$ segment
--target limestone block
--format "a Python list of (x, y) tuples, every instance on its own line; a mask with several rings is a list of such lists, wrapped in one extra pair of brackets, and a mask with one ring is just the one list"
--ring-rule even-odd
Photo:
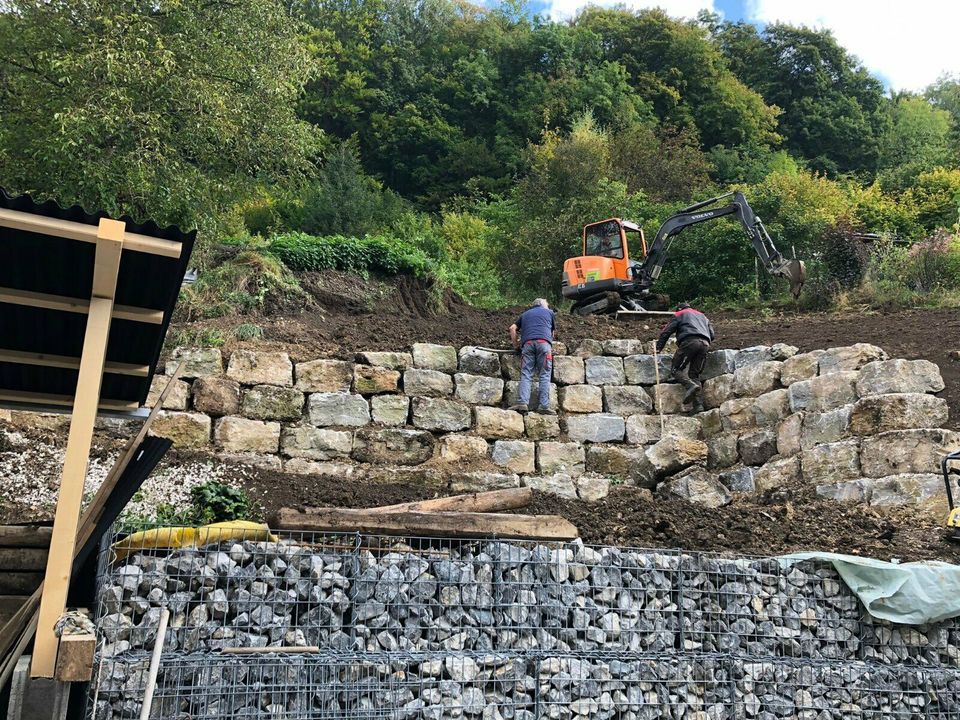
[(405, 425), (409, 416), (410, 398), (404, 395), (380, 395), (370, 398), (371, 414), (373, 422), (385, 425)]
[(576, 476), (584, 473), (586, 456), (583, 446), (577, 442), (555, 442), (545, 441), (539, 443), (537, 449), (537, 467), (540, 473), (547, 474), (564, 473), (570, 476)]
[(702, 380), (710, 379), (727, 374), (733, 374), (736, 369), (735, 359), (737, 354), (736, 350), (725, 349), (708, 352), (707, 359), (701, 377)]
[(404, 393), (409, 396), (426, 397), (445, 397), (453, 394), (454, 387), (453, 380), (450, 375), (439, 371), (410, 368), (404, 372), (403, 379)]
[(695, 417), (700, 422), (701, 434), (704, 438), (712, 437), (723, 432), (723, 427), (719, 409), (715, 408), (697, 414)]
[[(188, 410), (191, 385), (182, 379), (178, 379), (173, 382), (171, 390), (163, 404), (162, 409), (183, 411)], [(145, 407), (152, 408), (159, 400), (160, 395), (172, 379), (167, 376), (154, 374), (145, 403)]]
[(738, 443), (738, 434), (734, 432), (727, 432), (707, 438), (706, 443), (708, 448), (707, 463), (708, 468), (714, 470), (731, 467), (739, 462)]
[(744, 463), (750, 466), (758, 466), (765, 463), (777, 453), (777, 436), (773, 429), (763, 429), (746, 434), (740, 437), (738, 444), (738, 451)]
[(806, 450), (822, 444), (837, 442), (849, 437), (852, 406), (851, 404), (822, 413), (805, 413), (800, 440), (801, 449)]
[(559, 388), (558, 392), (560, 407), (567, 412), (584, 413), (599, 412), (603, 411), (603, 391), (600, 387), (592, 385), (572, 385)]
[(523, 477), (523, 485), (539, 492), (553, 494), (563, 498), (572, 499), (577, 499), (577, 495), (576, 486), (572, 477), (564, 473), (558, 473), (551, 475), (527, 475)]
[(483, 471), (475, 471), (458, 474), (452, 477), (450, 483), (450, 489), (455, 493), (483, 492), (491, 490), (513, 488), (520, 487), (520, 478), (517, 474)]
[(410, 353), (398, 352), (368, 352), (357, 353), (356, 358), (358, 363), (374, 366), (384, 367), (402, 372), (413, 366), (413, 358)]
[(856, 401), (851, 414), (850, 428), (853, 434), (863, 436), (872, 435), (891, 430), (936, 427), (946, 424), (948, 417), (948, 407), (946, 399), (919, 393), (904, 393), (872, 396)]
[(426, 343), (415, 343), (412, 347), (412, 356), (413, 366), (417, 368), (447, 372), (451, 373), (456, 372), (458, 365), (458, 357), (456, 348), (450, 346)]
[(757, 492), (764, 492), (785, 486), (796, 484), (801, 478), (801, 468), (799, 455), (794, 457), (770, 460), (754, 472), (754, 483)]
[(310, 475), (319, 479), (334, 479), (346, 482), (354, 482), (363, 481), (364, 473), (362, 469), (352, 464), (340, 462), (322, 462), (299, 457), (294, 457), (283, 462), (283, 471), (292, 474)]
[(938, 366), (926, 360), (911, 360), (896, 359), (892, 360), (870, 362), (861, 368), (857, 386), (859, 397), (896, 393), (934, 393), (942, 391), (945, 385)]
[(603, 410), (612, 414), (626, 416), (651, 412), (653, 406), (651, 398), (644, 388), (637, 386), (620, 386), (608, 385), (603, 387)]
[(610, 485), (610, 479), (602, 475), (590, 474), (584, 474), (574, 479), (579, 499), (585, 502), (596, 502), (606, 497), (609, 493)]
[(822, 350), (816, 350), (811, 352), (799, 354), (785, 360), (782, 367), (781, 376), (781, 383), (784, 387), (788, 387), (793, 383), (813, 378), (819, 374), (819, 359), (823, 352)]
[(450, 480), (441, 469), (428, 464), (422, 464), (414, 466), (390, 466), (370, 465), (363, 467), (363, 477), (372, 484), (383, 483), (415, 484), (426, 487), (435, 487), (439, 489), (447, 489)]
[(738, 369), (752, 364), (774, 360), (772, 349), (768, 346), (752, 346), (738, 351), (734, 359), (734, 368)]
[(453, 400), (424, 397), (417, 397), (412, 400), (412, 413), (413, 425), (418, 428), (435, 431), (452, 432), (471, 428), (472, 415), (470, 406)]
[(640, 354), (644, 352), (644, 342), (638, 339), (611, 339), (602, 341), (602, 350), (604, 355), (610, 356), (625, 357), (631, 355)]
[(568, 354), (568, 349), (565, 343), (561, 342), (563, 341), (554, 340), (553, 345), (553, 356), (564, 356)]
[(735, 394), (741, 397), (746, 396), (755, 397), (779, 388), (782, 363), (774, 361), (761, 361), (746, 365), (737, 369), (734, 374), (734, 382), (733, 389)]
[(366, 425), (370, 420), (369, 406), (366, 399), (359, 395), (346, 393), (313, 393), (308, 396), (308, 405), (307, 415), (311, 424), (318, 427), (333, 426), (359, 426)]
[(795, 413), (785, 418), (778, 428), (778, 438), (777, 443), (778, 453), (782, 458), (791, 457), (800, 453), (802, 448), (801, 444), (802, 430), (804, 418), (804, 413)]
[(602, 345), (599, 341), (591, 339), (582, 339), (577, 345), (573, 355), (582, 358), (586, 358), (603, 354), (603, 350)]
[(233, 452), (274, 453), (279, 451), (281, 427), (280, 423), (263, 421), (234, 416), (220, 418), (216, 423), (214, 431), (214, 441), (223, 451)]
[(556, 383), (560, 385), (574, 385), (583, 384), (585, 380), (585, 369), (583, 359), (575, 356), (554, 356), (553, 363), (553, 378)]
[(394, 393), (398, 391), (401, 375), (399, 371), (378, 366), (354, 365), (353, 392), (363, 395), (375, 395), (385, 393)]
[(858, 343), (851, 346), (827, 349), (819, 357), (819, 372), (820, 376), (845, 371), (857, 371), (870, 362), (888, 359), (887, 353), (875, 345), (864, 343)]
[(777, 424), (790, 413), (789, 392), (785, 389), (777, 389), (757, 397), (753, 407), (753, 411), (755, 422), (758, 427), (765, 427)]
[(353, 432), (318, 428), (307, 425), (295, 425), (282, 428), (280, 439), (281, 453), (289, 457), (305, 458), (313, 460), (330, 460), (336, 458), (348, 458), (353, 448)]
[(657, 489), (657, 494), (672, 494), (689, 502), (709, 508), (716, 508), (724, 506), (731, 502), (732, 496), (728, 488), (724, 486), (716, 476), (700, 468), (695, 468), (690, 471), (671, 478), (662, 483)]
[[(519, 381), (506, 381), (504, 389), (504, 401), (507, 406), (511, 406), (519, 403)], [(528, 404), (531, 409), (536, 408), (539, 398), (539, 382), (535, 381), (531, 383), (531, 392)], [(558, 399), (558, 389), (556, 385), (551, 382), (549, 396), (549, 408), (556, 410), (559, 408)]]
[[(649, 445), (661, 440), (661, 424), (659, 415), (638, 414), (629, 417), (626, 422), (626, 430), (627, 442), (632, 445)], [(699, 419), (695, 417), (669, 415), (664, 417), (663, 427), (667, 436), (684, 437), (690, 439), (700, 439), (702, 432), (702, 427)]]
[(572, 416), (565, 417), (566, 432), (569, 438), (575, 441), (600, 442), (622, 442), (625, 434), (625, 421), (623, 417), (600, 413)]
[(508, 354), (500, 354), (501, 375), (504, 379), (518, 381), (521, 376), (521, 358), (519, 354), (513, 353)]
[(211, 426), (211, 418), (204, 414), (193, 412), (183, 412), (160, 410), (157, 415), (150, 429), (149, 435), (171, 439), (175, 448), (199, 448), (207, 446), (210, 440)]
[(504, 384), (503, 379), (461, 373), (457, 373), (454, 377), (456, 390), (454, 395), (462, 401), (471, 404), (494, 405), (498, 404), (503, 400)]
[(497, 353), (481, 350), (475, 347), (467, 346), (460, 349), (458, 356), (459, 361), (458, 368), (460, 372), (477, 375), (484, 375), (492, 377), (501, 377), (500, 357)]
[(192, 388), (192, 396), (194, 410), (215, 416), (234, 415), (240, 412), (240, 386), (238, 382), (224, 376), (209, 376), (197, 378), (194, 382)]
[(224, 369), (222, 351), (217, 348), (176, 347), (165, 365), (165, 371), (166, 375), (172, 375), (181, 361), (185, 364), (179, 378), (190, 379), (223, 374)]
[(535, 444), (531, 442), (514, 440), (496, 440), (493, 446), (491, 457), (493, 463), (512, 473), (523, 474), (529, 474), (535, 472)]
[(476, 433), (482, 437), (491, 438), (501, 438), (508, 439), (522, 437), (525, 430), (523, 417), (519, 412), (484, 406), (476, 406), (474, 410)]
[(627, 485), (651, 488), (656, 484), (656, 476), (652, 465), (646, 456), (644, 448), (638, 447), (633, 448), (629, 447), (611, 446), (591, 444), (586, 448), (586, 468), (588, 472), (616, 479)]
[(841, 442), (831, 443), (817, 446), (809, 450), (802, 451), (800, 455), (802, 473), (805, 480), (812, 484), (834, 484), (841, 481), (860, 477), (859, 446), (859, 440), (849, 440)]
[(685, 393), (683, 386), (675, 384), (661, 384), (649, 388), (652, 401), (651, 413), (679, 414), (684, 412), (684, 408), (683, 397)]
[(707, 461), (708, 447), (703, 441), (669, 436), (647, 448), (646, 455), (658, 477), (671, 475), (691, 465)]
[(709, 409), (718, 408), (725, 402), (733, 398), (734, 376), (731, 374), (724, 374), (708, 379), (703, 382), (703, 394), (705, 407)]
[(441, 436), (439, 452), (440, 459), (447, 462), (458, 462), (465, 461), (470, 462), (478, 460), (486, 460), (489, 455), (489, 447), (485, 439), (477, 436), (453, 434)]
[(751, 467), (741, 467), (724, 472), (719, 474), (718, 478), (721, 483), (732, 492), (745, 493), (752, 493), (756, 491), (755, 480), (754, 482), (755, 469)]
[(754, 412), (755, 398), (733, 398), (722, 403), (719, 409), (723, 426), (727, 430), (740, 430), (755, 427), (756, 421), (756, 416)]
[(287, 353), (283, 352), (271, 352), (244, 350), (236, 350), (231, 355), (226, 374), (242, 384), (251, 385), (266, 384), (284, 386), (293, 386), (293, 365)]
[(528, 413), (524, 418), (526, 433), (527, 437), (533, 440), (538, 440), (556, 438), (560, 436), (560, 429), (559, 418), (554, 415), (545, 415), (537, 413)]
[(353, 363), (337, 360), (321, 359), (295, 364), (296, 388), (305, 392), (349, 392), (353, 381)]
[(304, 393), (292, 387), (283, 387), (272, 385), (257, 385), (252, 388), (245, 390), (242, 396), (241, 413), (246, 417), (258, 420), (299, 420), (303, 411), (304, 401)]
[(418, 465), (432, 458), (436, 439), (430, 432), (405, 428), (365, 428), (355, 432), (352, 456), (357, 462), (405, 465)]
[(832, 373), (793, 383), (789, 388), (790, 406), (792, 413), (804, 410), (812, 412), (823, 412), (853, 403), (857, 400), (856, 384), (859, 374), (855, 371), (837, 371)]
[(945, 509), (945, 491), (942, 476), (935, 474), (902, 474), (873, 480), (865, 481), (869, 489), (869, 503), (873, 506), (912, 505), (921, 504), (936, 500), (940, 501)]
[(867, 502), (869, 498), (869, 488), (866, 480), (860, 479), (855, 479), (833, 484), (824, 484), (816, 486), (816, 492), (818, 496), (840, 502)]
[(595, 356), (585, 359), (585, 379), (588, 384), (597, 385), (622, 385), (626, 382), (623, 359), (618, 357)]
[(876, 436), (863, 439), (861, 445), (861, 468), (863, 476), (874, 477), (883, 477), (904, 474), (935, 474), (940, 472), (940, 461), (945, 454), (960, 448), (960, 436), (954, 432), (942, 429), (916, 429), (886, 432)]
[(658, 355), (656, 363), (653, 355), (643, 354), (634, 354), (623, 359), (624, 371), (627, 383), (633, 385), (653, 385), (657, 383), (657, 372), (659, 371), (660, 382), (669, 382), (672, 378), (671, 366), (672, 362), (672, 355)]

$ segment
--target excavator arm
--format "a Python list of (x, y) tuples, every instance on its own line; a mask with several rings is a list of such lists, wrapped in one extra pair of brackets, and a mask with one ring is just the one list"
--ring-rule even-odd
[[(762, 223), (740, 191), (730, 193), (706, 200), (683, 209), (665, 221), (659, 229), (643, 263), (634, 270), (634, 281), (640, 293), (647, 293), (662, 271), (669, 248), (676, 235), (689, 226), (731, 215), (736, 216), (741, 223), (764, 267), (770, 275), (788, 279), (793, 297), (798, 297), (806, 277), (804, 262), (794, 259), (786, 259), (777, 249)], [(718, 207), (710, 207), (724, 198), (732, 196), (732, 202)]]

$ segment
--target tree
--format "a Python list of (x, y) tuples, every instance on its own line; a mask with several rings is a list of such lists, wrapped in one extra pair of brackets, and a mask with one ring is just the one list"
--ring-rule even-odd
[(926, 89), (925, 96), (935, 107), (947, 111), (952, 117), (952, 139), (955, 150), (960, 151), (960, 76), (956, 75), (944, 74), (938, 80)]
[(885, 108), (889, 119), (887, 129), (880, 139), (880, 167), (883, 172), (884, 185), (889, 188), (904, 189), (921, 173), (937, 167), (955, 165), (957, 157), (950, 138), (954, 124), (949, 111), (935, 107), (924, 97), (908, 94), (899, 94), (894, 96)]
[(300, 29), (276, 0), (211, 0), (203, 3), (160, 0), (148, 4), (130, 0), (9, 0), (0, 21), (0, 159), (0, 181), (11, 189), (97, 209), (207, 229), (255, 182), (276, 183), (307, 172), (321, 139), (317, 132), (295, 116), (295, 104), (311, 72), (311, 63), (298, 34)]
[(683, 200), (695, 195), (709, 184), (710, 163), (700, 148), (696, 134), (690, 130), (675, 130), (667, 128), (655, 128), (648, 125), (636, 125), (618, 134), (613, 138), (615, 161), (615, 174), (626, 182), (629, 191), (642, 190), (654, 200), (659, 201)]

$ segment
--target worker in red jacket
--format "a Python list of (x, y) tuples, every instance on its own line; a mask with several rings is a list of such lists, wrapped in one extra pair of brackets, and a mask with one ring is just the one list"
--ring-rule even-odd
[(703, 371), (710, 345), (715, 336), (712, 324), (706, 316), (686, 303), (681, 303), (670, 322), (665, 326), (658, 339), (656, 345), (658, 352), (662, 351), (670, 337), (676, 333), (678, 348), (673, 357), (672, 368), (673, 378), (686, 388), (683, 400), (685, 404), (692, 403), (693, 412), (703, 412), (704, 404), (700, 376)]

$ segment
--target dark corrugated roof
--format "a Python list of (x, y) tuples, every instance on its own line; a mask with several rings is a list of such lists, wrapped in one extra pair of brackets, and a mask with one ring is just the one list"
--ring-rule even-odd
[[(105, 373), (101, 391), (101, 401), (114, 400), (142, 404), (146, 398), (195, 240), (196, 231), (185, 233), (173, 226), (161, 228), (154, 222), (139, 223), (128, 217), (121, 217), (130, 232), (180, 243), (183, 247), (179, 259), (126, 249), (122, 252), (114, 304), (163, 310), (163, 323), (153, 324), (116, 319), (112, 320), (106, 361), (149, 365), (147, 378)], [(90, 300), (96, 244), (0, 226), (0, 287)], [(0, 302), (0, 349), (80, 357), (87, 315)], [(0, 390), (71, 395), (75, 394), (78, 370), (0, 362)], [(106, 213), (91, 214), (78, 206), (65, 208), (52, 201), (39, 203), (26, 195), (12, 197), (0, 188), (0, 208), (96, 226)]]

